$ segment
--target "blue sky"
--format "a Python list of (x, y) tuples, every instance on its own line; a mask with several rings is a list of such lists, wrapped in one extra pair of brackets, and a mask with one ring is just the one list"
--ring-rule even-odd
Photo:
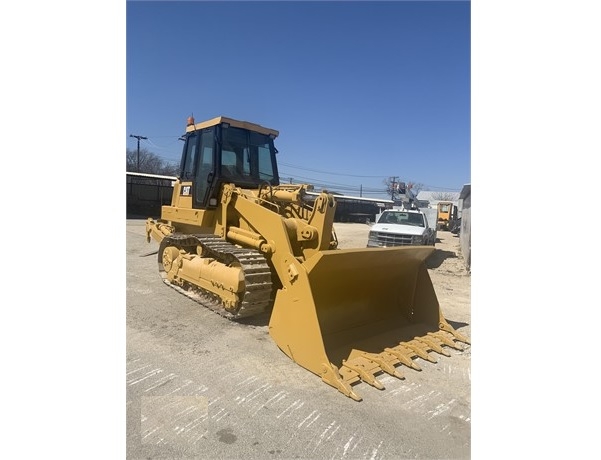
[(126, 9), (126, 147), (134, 150), (138, 143), (130, 134), (149, 137), (139, 145), (169, 161), (179, 162), (186, 117), (193, 114), (197, 122), (222, 115), (254, 122), (280, 131), (277, 141), (281, 180), (314, 183), (351, 195), (386, 197), (384, 179), (391, 177), (423, 184), (425, 190), (458, 191), (470, 180), (470, 3), (461, 1), (338, 2), (129, 2)]

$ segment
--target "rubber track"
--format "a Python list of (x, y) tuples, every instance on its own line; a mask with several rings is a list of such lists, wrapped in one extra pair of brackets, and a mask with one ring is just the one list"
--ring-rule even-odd
[[(195, 301), (229, 319), (239, 319), (255, 316), (263, 313), (273, 300), (271, 270), (264, 256), (260, 251), (253, 249), (241, 248), (222, 239), (216, 235), (208, 234), (172, 234), (163, 240), (159, 254), (159, 271), (165, 283)], [(188, 282), (184, 288), (171, 283), (166, 277), (161, 261), (163, 249), (170, 245), (182, 248), (194, 248), (195, 253), (197, 245), (202, 247), (202, 257), (212, 258), (228, 266), (236, 263), (242, 268), (244, 275), (245, 293), (236, 311), (226, 310), (219, 295), (205, 290)]]

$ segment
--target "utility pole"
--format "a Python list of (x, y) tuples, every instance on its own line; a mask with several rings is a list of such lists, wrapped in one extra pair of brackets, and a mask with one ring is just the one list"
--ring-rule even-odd
[(395, 201), (394, 200), (394, 197), (396, 185), (396, 182), (397, 176), (393, 176), (391, 182), (391, 200)]
[(140, 139), (147, 140), (147, 137), (136, 135), (130, 134), (130, 137), (132, 137), (137, 139), (137, 172), (140, 172), (140, 155), (139, 157), (140, 151)]

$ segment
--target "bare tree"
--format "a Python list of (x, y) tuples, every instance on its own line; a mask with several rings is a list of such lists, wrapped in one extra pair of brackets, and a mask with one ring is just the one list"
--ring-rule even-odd
[(420, 191), (424, 189), (424, 185), (425, 184), (421, 183), (408, 182), (408, 186), (416, 196), (418, 195)]
[(458, 194), (451, 192), (434, 192), (436, 193), (432, 193), (432, 199), (438, 201), (454, 201), (458, 199)]
[(127, 148), (126, 153), (126, 171), (131, 172), (138, 172), (152, 174), (174, 176), (178, 174), (179, 167), (162, 159), (157, 155), (144, 148), (140, 149), (139, 156), (137, 149), (131, 149)]
[(399, 177), (388, 177), (383, 180), (383, 182), (386, 186), (387, 193), (390, 195), (392, 200), (395, 200), (398, 194), (402, 194), (406, 195), (412, 193), (415, 197), (419, 192), (424, 187), (422, 183), (416, 183), (409, 181), (404, 181), (397, 178)]

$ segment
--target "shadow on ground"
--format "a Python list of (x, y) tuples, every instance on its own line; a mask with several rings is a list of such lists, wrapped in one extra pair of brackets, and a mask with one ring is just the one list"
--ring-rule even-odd
[(426, 261), (427, 268), (432, 269), (437, 268), (448, 258), (458, 258), (455, 252), (436, 249), (430, 256)]
[(448, 320), (447, 318), (447, 321), (453, 328), (457, 330), (458, 329), (469, 325), (469, 323), (454, 321)]

